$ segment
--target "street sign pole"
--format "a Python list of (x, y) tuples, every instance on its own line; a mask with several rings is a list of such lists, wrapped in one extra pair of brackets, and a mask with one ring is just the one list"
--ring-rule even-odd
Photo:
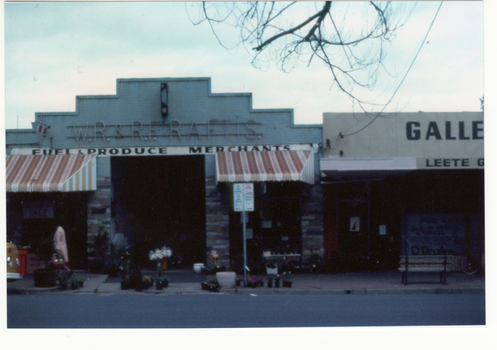
[(246, 215), (245, 208), (242, 212), (243, 234), (243, 244), (244, 264), (244, 281), (246, 287), (248, 285), (247, 276), (247, 254), (246, 235)]
[(247, 278), (247, 255), (246, 232), (246, 212), (254, 211), (254, 188), (253, 183), (235, 183), (233, 187), (234, 201), (234, 212), (242, 212), (243, 236), (244, 273), (245, 287), (248, 283)]

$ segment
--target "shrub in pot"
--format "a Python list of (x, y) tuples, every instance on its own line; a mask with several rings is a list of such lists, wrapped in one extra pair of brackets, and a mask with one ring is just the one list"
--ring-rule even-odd
[(131, 286), (131, 281), (129, 275), (125, 275), (122, 281), (121, 282), (121, 290), (126, 290), (130, 288)]
[(268, 279), (267, 284), (268, 288), (272, 288), (273, 286), (273, 278), (272, 276), (268, 276)]
[(168, 286), (169, 281), (167, 277), (163, 276), (160, 276), (156, 278), (156, 286), (157, 290), (162, 290), (163, 288), (167, 288)]
[(220, 286), (216, 278), (211, 278), (206, 281), (201, 283), (202, 288), (203, 290), (207, 290), (213, 292), (219, 292), (220, 288)]
[(49, 263), (52, 258), (55, 251), (52, 238), (46, 238), (40, 237), (32, 243), (31, 251), (39, 257), (45, 264), (45, 269), (38, 269), (33, 272), (34, 278), (34, 282), (36, 287), (54, 287), (56, 284), (56, 279), (57, 275), (55, 270)]
[(291, 278), (291, 272), (289, 271), (283, 273), (283, 279), (282, 283), (283, 287), (292, 287), (292, 281), (290, 280)]

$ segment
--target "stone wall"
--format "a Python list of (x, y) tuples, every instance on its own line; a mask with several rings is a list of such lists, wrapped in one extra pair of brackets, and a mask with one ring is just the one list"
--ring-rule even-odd
[(302, 198), (301, 210), (302, 214), (301, 222), (302, 226), (302, 260), (303, 264), (306, 264), (312, 254), (318, 254), (322, 260), (324, 257), (324, 222), (323, 189), (318, 178), (315, 185), (306, 187), (304, 196)]
[(217, 262), (219, 265), (230, 266), (229, 226), (229, 202), (226, 197), (228, 193), (224, 193), (217, 185), (214, 177), (207, 177), (205, 182), (206, 196), (206, 262), (207, 266), (211, 266), (214, 264), (214, 260), (211, 255), (211, 251), (215, 250), (219, 256)]

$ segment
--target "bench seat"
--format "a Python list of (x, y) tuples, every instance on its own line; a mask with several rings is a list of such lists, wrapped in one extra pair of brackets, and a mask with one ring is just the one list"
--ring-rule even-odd
[(408, 281), (408, 272), (436, 272), (440, 273), (440, 283), (446, 284), (446, 274), (453, 269), (454, 263), (454, 256), (450, 255), (402, 255), (400, 258), (398, 271), (402, 272), (402, 283), (407, 285)]

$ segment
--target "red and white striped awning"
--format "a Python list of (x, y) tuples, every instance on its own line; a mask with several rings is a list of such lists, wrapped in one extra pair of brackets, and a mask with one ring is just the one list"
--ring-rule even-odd
[(12, 155), (7, 159), (6, 168), (6, 192), (61, 192), (92, 191), (97, 189), (96, 180), (96, 155)]
[(314, 168), (313, 153), (310, 151), (262, 151), (258, 152), (220, 152), (216, 154), (216, 160), (217, 182), (255, 182), (278, 181), (302, 181), (310, 184), (314, 184)]

